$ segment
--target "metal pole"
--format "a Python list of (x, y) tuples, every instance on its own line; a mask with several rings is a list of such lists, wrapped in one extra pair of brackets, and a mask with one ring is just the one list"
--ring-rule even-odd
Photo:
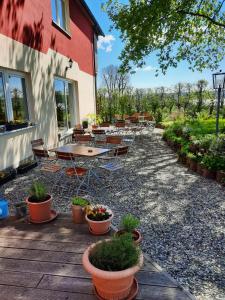
[(218, 92), (218, 98), (217, 105), (216, 120), (216, 135), (218, 138), (219, 132), (219, 120), (220, 106), (221, 92), (221, 88), (219, 85)]

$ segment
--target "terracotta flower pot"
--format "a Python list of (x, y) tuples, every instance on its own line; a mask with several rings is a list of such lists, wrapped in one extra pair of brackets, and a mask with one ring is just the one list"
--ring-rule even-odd
[[(142, 236), (140, 232), (137, 230), (135, 230), (132, 232), (134, 243), (138, 245), (138, 243), (139, 245), (142, 239)], [(120, 230), (116, 232), (116, 235), (121, 235), (127, 232), (123, 230)]]
[(114, 215), (111, 210), (107, 210), (110, 212), (111, 216), (109, 219), (102, 221), (94, 221), (89, 219), (87, 215), (85, 215), (85, 218), (88, 223), (89, 227), (89, 230), (92, 234), (97, 235), (102, 235), (108, 232), (110, 228), (111, 222), (113, 218)]
[(197, 169), (196, 170), (199, 175), (203, 175), (203, 168), (201, 164), (199, 163), (197, 163)]
[(190, 170), (191, 170), (195, 172), (197, 171), (197, 162), (194, 160), (193, 159), (189, 159), (189, 166)]
[(225, 171), (217, 171), (216, 178), (217, 182), (222, 183), (224, 183), (225, 185)]
[(85, 216), (84, 208), (82, 206), (76, 205), (72, 205), (72, 209), (73, 221), (75, 224), (81, 224), (86, 223)]
[(82, 260), (83, 265), (86, 271), (92, 275), (92, 280), (95, 287), (99, 296), (107, 300), (121, 300), (125, 299), (129, 294), (134, 280), (134, 276), (140, 269), (143, 264), (143, 254), (140, 255), (139, 263), (132, 267), (122, 271), (112, 271), (114, 272), (100, 270), (92, 265), (89, 260), (89, 254), (92, 249), (97, 244), (93, 244), (88, 248), (87, 248), (83, 255)]
[(202, 170), (202, 175), (206, 178), (211, 179), (215, 179), (216, 177), (216, 171), (208, 170), (208, 169), (203, 167)]
[(47, 195), (47, 197), (45, 201), (37, 203), (29, 201), (29, 197), (25, 200), (28, 206), (30, 217), (30, 221), (35, 223), (39, 223), (47, 221), (51, 218), (51, 209), (52, 199), (51, 195)]

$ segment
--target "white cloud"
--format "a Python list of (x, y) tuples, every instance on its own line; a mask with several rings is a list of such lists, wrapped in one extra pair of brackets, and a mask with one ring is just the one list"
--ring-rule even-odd
[(98, 45), (98, 49), (100, 49), (104, 50), (108, 53), (112, 51), (112, 42), (115, 41), (115, 37), (112, 35), (106, 35), (105, 37), (101, 36), (99, 37), (97, 47)]
[(151, 67), (153, 66), (149, 65), (147, 66), (146, 66), (142, 68), (136, 68), (135, 70), (136, 72), (140, 71), (145, 72), (151, 72), (156, 70), (156, 67)]

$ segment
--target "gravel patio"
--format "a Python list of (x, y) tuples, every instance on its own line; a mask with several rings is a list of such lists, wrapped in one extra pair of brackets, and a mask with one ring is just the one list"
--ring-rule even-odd
[[(141, 221), (141, 231), (144, 237), (142, 244), (143, 251), (147, 254), (173, 277), (177, 280), (200, 300), (220, 300), (225, 299), (225, 195), (225, 189), (215, 182), (203, 178), (187, 170), (184, 166), (177, 163), (176, 155), (160, 138), (161, 131), (156, 129), (152, 138), (145, 137), (137, 143), (127, 159), (130, 167), (129, 174), (123, 174), (129, 176), (130, 188), (118, 195), (118, 186), (115, 185), (109, 189), (97, 192), (96, 196), (91, 198), (92, 202), (109, 205), (115, 212), (114, 224), (117, 225), (122, 215), (129, 212), (139, 217)], [(21, 175), (14, 180), (0, 187), (0, 194), (11, 200), (10, 205), (27, 196), (27, 191), (32, 181), (40, 177), (50, 185), (48, 176), (41, 176), (36, 168), (25, 175)], [(54, 195), (54, 207), (61, 212), (70, 212), (70, 200), (65, 197), (65, 190), (60, 193)]]

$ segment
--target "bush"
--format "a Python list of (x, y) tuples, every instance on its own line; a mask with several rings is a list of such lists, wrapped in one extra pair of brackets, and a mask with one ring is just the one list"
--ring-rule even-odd
[(213, 171), (224, 170), (225, 170), (225, 158), (223, 157), (211, 155), (204, 155), (204, 156), (201, 162), (202, 165), (209, 170)]
[(139, 225), (140, 224), (140, 220), (131, 214), (130, 214), (123, 216), (123, 217), (121, 221), (121, 224), (120, 225), (121, 229), (127, 232), (132, 233), (132, 231), (136, 229)]
[(72, 200), (72, 205), (76, 205), (79, 206), (84, 207), (90, 204), (89, 201), (80, 197), (73, 197)]
[(97, 244), (91, 251), (89, 257), (90, 262), (97, 268), (102, 270), (109, 271), (120, 271), (125, 270), (132, 267), (138, 263), (140, 254), (140, 249), (133, 243), (132, 234), (125, 234), (118, 237), (114, 237), (109, 241), (103, 241)]
[(35, 202), (41, 202), (45, 201), (48, 196), (47, 194), (47, 190), (44, 184), (40, 182), (36, 182), (34, 183), (33, 183), (30, 189), (30, 200), (34, 201)]

